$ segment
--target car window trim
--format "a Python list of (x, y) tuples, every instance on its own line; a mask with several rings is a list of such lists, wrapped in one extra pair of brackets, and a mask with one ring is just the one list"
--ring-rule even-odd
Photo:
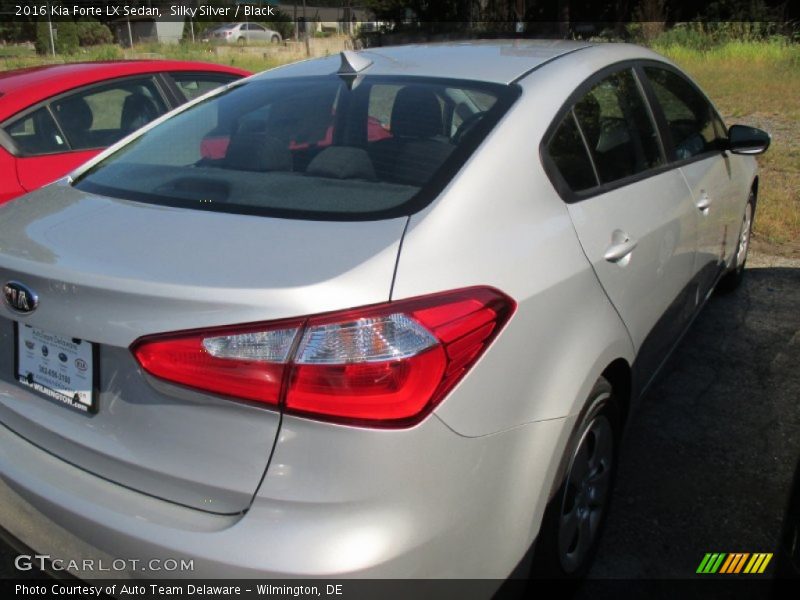
[(658, 116), (658, 121), (661, 128), (661, 136), (664, 141), (665, 149), (669, 150), (668, 156), (670, 163), (677, 168), (701, 161), (711, 157), (720, 155), (724, 157), (728, 156), (725, 149), (708, 150), (684, 159), (677, 159), (676, 148), (663, 108), (657, 98), (654, 87), (645, 71), (645, 67), (659, 68), (672, 73), (678, 76), (700, 95), (710, 108), (713, 115), (720, 121), (727, 133), (727, 126), (713, 103), (703, 91), (688, 77), (677, 68), (670, 64), (651, 60), (642, 60), (640, 66), (642, 84), (645, 88), (653, 110)]
[(170, 102), (170, 110), (178, 106), (179, 106), (188, 100), (181, 100), (182, 96), (169, 77), (167, 77), (165, 72), (160, 72), (155, 74), (162, 87), (162, 91), (168, 98)]
[[(75, 151), (72, 147), (55, 117), (48, 103), (42, 103), (19, 112), (5, 121), (0, 126), (0, 131), (6, 137), (11, 148), (3, 144), (15, 158), (32, 158), (68, 154)], [(16, 143), (13, 137), (6, 130), (7, 126), (30, 116), (40, 110), (45, 110), (50, 117), (63, 140), (68, 148), (52, 152), (44, 152), (31, 154), (24, 152), (22, 148)]]
[[(567, 114), (570, 116), (578, 132), (582, 142), (584, 152), (588, 158), (590, 164), (594, 175), (596, 184), (595, 187), (601, 186), (601, 181), (593, 153), (591, 151), (586, 136), (574, 110), (574, 103), (570, 108)], [(559, 130), (564, 121), (562, 119), (555, 131)], [(548, 145), (548, 157), (549, 155), (549, 143)], [(561, 175), (560, 170), (558, 168), (559, 175)], [(594, 188), (586, 188), (590, 190)]]
[(12, 137), (0, 126), (0, 147), (4, 148), (10, 154), (15, 157), (19, 157), (19, 153), (20, 151), (17, 145), (14, 141)]
[[(670, 162), (663, 140), (662, 133), (647, 94), (643, 90), (643, 83), (637, 75), (636, 67), (643, 62), (652, 62), (659, 65), (664, 64), (657, 61), (644, 61), (640, 59), (625, 59), (605, 66), (588, 77), (575, 88), (559, 109), (546, 131), (539, 146), (540, 159), (547, 175), (560, 197), (567, 203), (575, 203), (655, 176), (674, 168), (675, 164)], [(579, 191), (575, 191), (567, 184), (549, 153), (549, 146), (566, 114), (573, 111), (574, 105), (590, 91), (599, 82), (614, 74), (625, 70), (632, 71), (656, 134), (663, 164), (608, 183), (600, 183), (596, 186)], [(599, 178), (593, 158), (577, 119), (573, 112), (573, 117), (578, 127), (585, 150), (588, 154), (598, 182)]]
[(94, 148), (74, 149), (68, 137), (64, 135), (61, 125), (54, 115), (51, 107), (52, 103), (57, 102), (62, 99), (98, 87), (106, 86), (112, 83), (131, 80), (146, 79), (152, 80), (168, 112), (177, 106), (165, 91), (163, 84), (159, 84), (159, 72), (153, 72), (129, 75), (95, 82), (68, 90), (42, 100), (8, 117), (0, 123), (0, 130), (4, 131), (7, 126), (42, 108), (46, 108), (53, 119), (70, 150), (63, 151), (30, 154), (22, 151), (17, 144), (13, 144), (16, 150), (15, 157), (20, 158), (31, 158), (78, 152), (85, 152), (104, 149), (105, 146)]

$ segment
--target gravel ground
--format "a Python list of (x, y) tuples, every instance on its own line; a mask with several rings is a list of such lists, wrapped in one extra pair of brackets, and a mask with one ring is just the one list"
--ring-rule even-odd
[[(794, 472), (800, 458), (800, 309), (800, 261), (753, 253), (750, 258), (744, 284), (736, 293), (713, 297), (664, 369), (659, 381), (634, 409), (629, 421), (614, 500), (591, 578), (691, 578), (705, 552), (776, 552)], [(13, 549), (0, 547), (0, 579), (14, 576)], [(578, 596), (595, 597), (584, 589)]]

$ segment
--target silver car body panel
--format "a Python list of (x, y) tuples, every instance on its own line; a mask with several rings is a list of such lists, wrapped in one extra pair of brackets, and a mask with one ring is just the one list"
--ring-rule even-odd
[(58, 559), (75, 560), (80, 568), (83, 559), (104, 560), (107, 567), (115, 557), (139, 561), (136, 568), (119, 571), (78, 570), (73, 573), (85, 578), (130, 577), (165, 577), (164, 571), (149, 570), (150, 561), (172, 559), (193, 561), (193, 570), (169, 571), (168, 577), (212, 578), (225, 577), (271, 578), (276, 577), (505, 577), (537, 532), (555, 466), (545, 459), (553, 446), (563, 446), (574, 422), (568, 418), (526, 425), (501, 434), (474, 439), (457, 436), (433, 415), (415, 428), (389, 432), (334, 426), (286, 416), (273, 466), (250, 510), (239, 516), (222, 516), (182, 507), (141, 494), (75, 468), (0, 426), (0, 521), (12, 535)]
[[(162, 332), (277, 319), (387, 300), (405, 219), (349, 223), (314, 223), (229, 215), (161, 207), (94, 196), (59, 183), (2, 206), (0, 216), (0, 281), (21, 280), (39, 294), (40, 304), (35, 312), (22, 316), (0, 303), (0, 363), (8, 367), (0, 371), (0, 421), (33, 443), (86, 470), (119, 484), (185, 505), (220, 513), (234, 513), (247, 509), (264, 472), (280, 422), (277, 411), (194, 392), (145, 377), (127, 347), (139, 337)], [(98, 414), (87, 416), (20, 388), (13, 379), (14, 347), (13, 321), (98, 344), (101, 379)]]

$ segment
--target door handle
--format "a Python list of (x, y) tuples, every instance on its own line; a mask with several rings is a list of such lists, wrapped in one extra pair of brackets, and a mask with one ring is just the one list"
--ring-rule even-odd
[(637, 246), (638, 242), (630, 237), (624, 232), (616, 229), (612, 235), (612, 244), (606, 250), (604, 254), (604, 259), (610, 262), (617, 263), (628, 257)]
[(700, 197), (696, 203), (697, 208), (702, 212), (706, 212), (710, 207), (712, 203), (712, 200), (706, 192), (702, 192)]

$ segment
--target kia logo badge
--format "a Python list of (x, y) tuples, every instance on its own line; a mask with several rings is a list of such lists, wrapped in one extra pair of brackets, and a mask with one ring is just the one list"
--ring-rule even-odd
[(3, 295), (6, 302), (11, 309), (19, 313), (29, 313), (36, 309), (38, 305), (38, 295), (25, 285), (15, 281), (10, 281), (3, 285)]

